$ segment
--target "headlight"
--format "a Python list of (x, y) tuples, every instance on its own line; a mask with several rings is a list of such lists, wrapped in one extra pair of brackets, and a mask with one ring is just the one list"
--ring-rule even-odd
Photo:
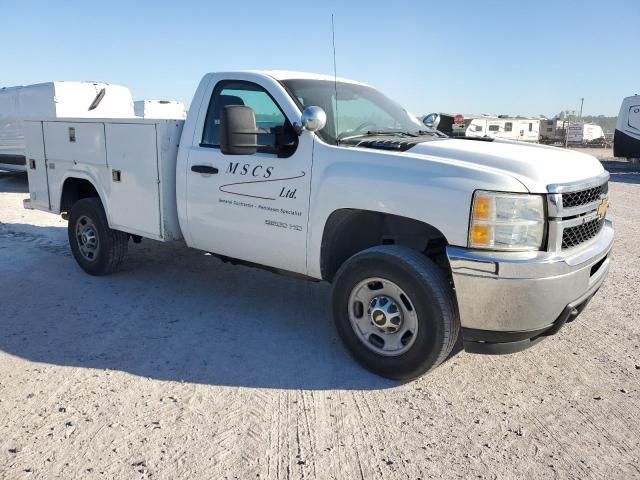
[(545, 231), (545, 220), (544, 197), (540, 195), (516, 194), (482, 191), (475, 191), (473, 199), (469, 235), (469, 248), (522, 251), (527, 250), (538, 250), (542, 247)]

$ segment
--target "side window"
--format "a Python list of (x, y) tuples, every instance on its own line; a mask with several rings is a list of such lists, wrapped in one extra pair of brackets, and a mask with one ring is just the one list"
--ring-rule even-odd
[(212, 147), (219, 147), (220, 119), (224, 106), (241, 105), (250, 107), (254, 110), (258, 129), (264, 129), (263, 133), (258, 134), (258, 145), (264, 145), (257, 150), (261, 152), (273, 153), (277, 152), (278, 139), (287, 127), (291, 128), (285, 116), (276, 103), (265, 89), (254, 83), (243, 81), (221, 81), (215, 87), (208, 108), (202, 137), (201, 146)]
[(511, 132), (513, 127), (513, 123), (511, 122), (506, 122), (505, 125), (505, 132)]
[(479, 125), (476, 125), (475, 127), (475, 131), (477, 132), (481, 132), (483, 131), (483, 127)]
[(499, 130), (499, 126), (497, 125), (490, 125), (488, 128), (489, 131), (494, 132), (498, 132)]

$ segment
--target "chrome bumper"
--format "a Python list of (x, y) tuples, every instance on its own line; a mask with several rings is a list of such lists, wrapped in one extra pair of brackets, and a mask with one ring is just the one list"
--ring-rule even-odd
[(552, 328), (568, 306), (586, 302), (600, 287), (607, 275), (609, 268), (609, 253), (612, 247), (614, 234), (612, 223), (606, 220), (600, 233), (592, 240), (567, 252), (497, 252), (473, 250), (457, 247), (446, 247), (453, 277), (464, 336), (465, 329), (515, 335), (515, 338), (527, 338), (528, 333), (534, 336)]

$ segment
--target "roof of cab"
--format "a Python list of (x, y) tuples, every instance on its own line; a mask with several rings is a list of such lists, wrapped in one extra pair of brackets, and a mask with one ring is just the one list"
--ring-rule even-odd
[(304, 72), (280, 70), (251, 70), (247, 72), (267, 75), (279, 81), (299, 79), (332, 81), (336, 80), (340, 82), (369, 86), (367, 84), (350, 79), (339, 77), (334, 79), (334, 75), (328, 75)]

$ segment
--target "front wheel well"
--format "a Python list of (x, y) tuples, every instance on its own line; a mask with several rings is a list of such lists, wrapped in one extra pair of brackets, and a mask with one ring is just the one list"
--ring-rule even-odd
[(72, 206), (80, 199), (94, 197), (100, 198), (97, 191), (91, 182), (85, 179), (75, 178), (68, 178), (64, 181), (61, 197), (60, 212), (67, 215), (70, 211)]
[(421, 221), (401, 216), (373, 211), (353, 209), (340, 209), (331, 214), (325, 225), (321, 247), (321, 272), (324, 280), (331, 281), (343, 263), (353, 255), (371, 247), (382, 245), (402, 245), (425, 254), (448, 273), (449, 268), (445, 250), (447, 241), (443, 233), (433, 226)]

